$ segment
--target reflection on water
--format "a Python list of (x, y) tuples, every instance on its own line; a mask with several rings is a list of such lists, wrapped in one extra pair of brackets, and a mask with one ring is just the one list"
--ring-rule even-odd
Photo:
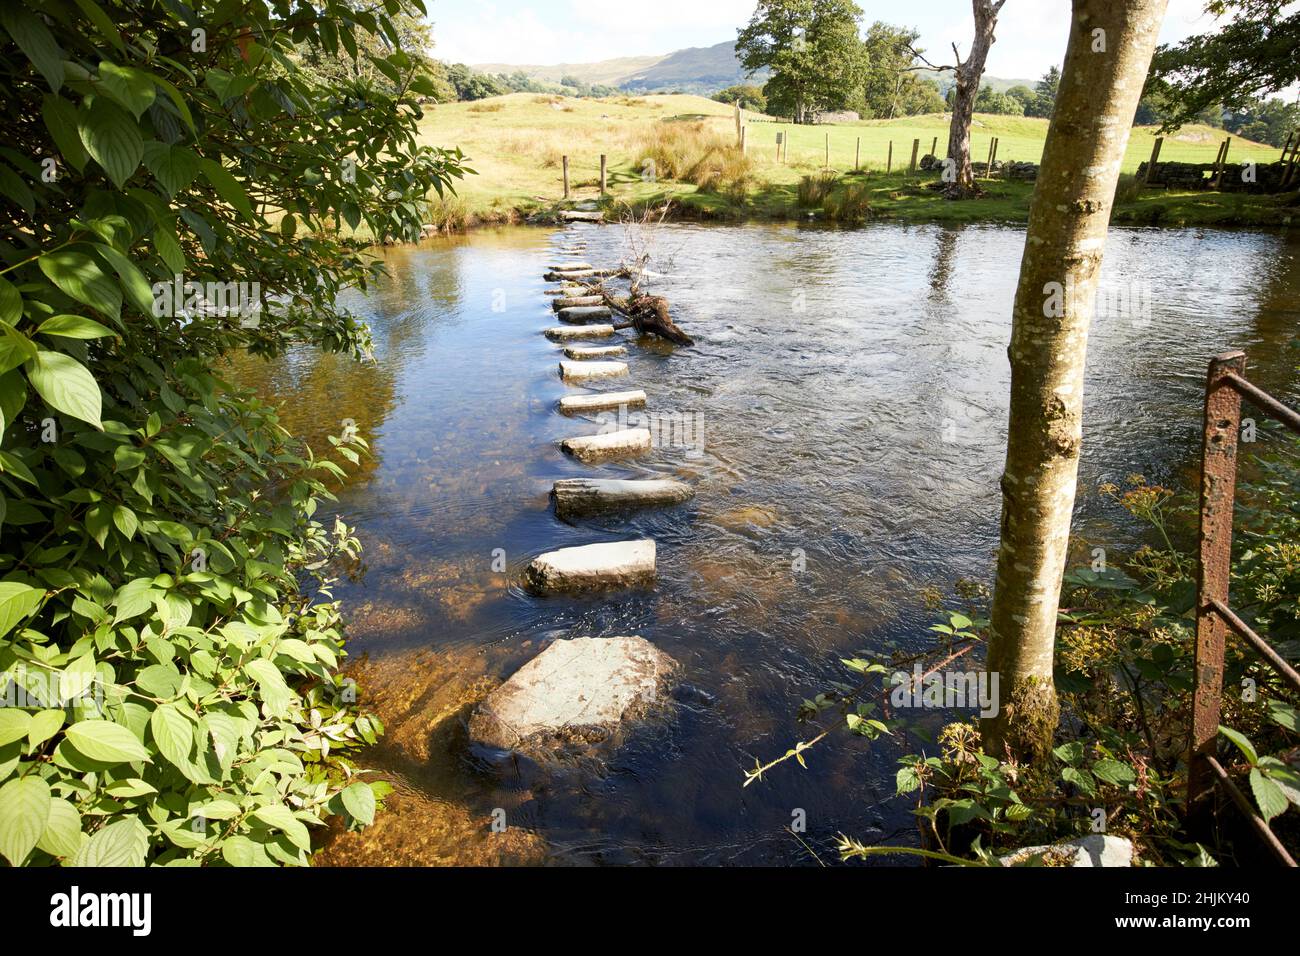
[[(373, 445), (374, 459), (342, 495), (339, 508), (367, 545), (365, 573), (338, 589), (353, 619), (351, 647), (365, 705), (383, 715), (390, 734), (364, 761), (399, 782), (396, 811), (366, 838), (342, 837), (324, 852), (326, 863), (536, 862), (807, 863), (810, 855), (785, 830), (796, 807), (807, 812), (807, 843), (823, 856), (840, 830), (869, 841), (910, 840), (911, 816), (890, 794), (899, 743), (830, 745), (742, 791), (742, 769), (783, 752), (801, 733), (793, 718), (800, 701), (841, 676), (839, 656), (918, 646), (930, 621), (919, 590), (992, 575), (1009, 376), (1005, 353), (1023, 233), (1013, 228), (883, 225), (847, 232), (779, 226), (664, 227), (655, 243), (656, 285), (699, 345), (679, 350), (652, 342), (631, 350), (631, 382), (650, 393), (650, 411), (703, 417), (704, 455), (669, 446), (636, 463), (587, 467), (567, 459), (554, 443), (598, 426), (556, 414), (558, 348), (539, 333), (553, 322), (540, 274), (554, 257), (554, 231), (513, 229), (386, 251), (392, 279), (348, 303), (373, 325), (377, 362), (363, 366), (305, 351), (275, 366), (241, 363), (238, 374), (284, 402), (288, 427), (319, 442), (350, 418)], [(1098, 320), (1090, 347), (1078, 531), (1102, 544), (1118, 533), (1090, 488), (1134, 471), (1186, 485), (1195, 465), (1203, 372), (1208, 356), (1234, 346), (1248, 350), (1254, 380), (1293, 402), (1300, 245), (1281, 236), (1186, 230), (1115, 230), (1108, 246), (1105, 281), (1150, 291), (1150, 321), (1106, 315)], [(489, 773), (468, 760), (463, 725), (468, 708), (553, 636), (642, 634), (681, 661), (686, 685), (671, 723), (644, 728), (603, 769), (537, 779)], [(541, 550), (643, 534), (659, 541), (660, 579), (655, 592), (584, 599), (536, 598), (517, 587), (519, 571)], [(547, 493), (555, 478), (588, 475), (681, 477), (698, 487), (694, 503), (671, 511), (566, 526), (551, 514)], [(611, 264), (623, 251), (620, 229), (576, 227), (589, 236), (591, 261)], [(493, 809), (506, 810), (508, 836), (489, 832)]]

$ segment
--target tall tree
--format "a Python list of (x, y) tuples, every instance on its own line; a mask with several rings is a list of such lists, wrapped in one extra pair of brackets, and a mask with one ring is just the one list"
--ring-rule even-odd
[(760, 0), (748, 25), (738, 31), (736, 52), (744, 68), (752, 73), (766, 67), (774, 73), (764, 90), (773, 111), (783, 105), (796, 123), (811, 122), (818, 111), (845, 108), (860, 95), (868, 63), (865, 47), (858, 33), (863, 10), (851, 0)]
[(999, 13), (1006, 0), (971, 0), (975, 22), (975, 36), (969, 53), (963, 61), (955, 43), (952, 48), (956, 59), (955, 65), (935, 67), (918, 52), (916, 56), (933, 69), (954, 71), (956, 84), (951, 94), (952, 116), (950, 126), (948, 159), (950, 163), (945, 170), (945, 177), (949, 184), (945, 194), (950, 198), (968, 198), (978, 193), (971, 164), (970, 135), (973, 116), (988, 53), (995, 39), (994, 34)]
[(1080, 447), (1086, 346), (1112, 203), (1133, 120), (1168, 0), (1075, 0), (1063, 75), (1032, 202), (1014, 310), (1009, 356), (1011, 368), (1010, 426), (1002, 485), (1001, 541), (992, 611), (988, 668), (1000, 675), (1001, 707), (983, 726), (986, 748), (999, 756), (1005, 751), (1032, 757), (1048, 749), (1060, 715), (1053, 680), (1054, 636), (1075, 494)]

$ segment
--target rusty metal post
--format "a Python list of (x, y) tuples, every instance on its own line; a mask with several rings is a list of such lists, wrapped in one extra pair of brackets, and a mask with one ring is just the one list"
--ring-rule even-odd
[(1245, 375), (1246, 356), (1242, 351), (1220, 354), (1210, 361), (1206, 389), (1200, 505), (1199, 562), (1192, 726), (1188, 760), (1189, 769), (1187, 799), (1188, 814), (1203, 821), (1213, 805), (1206, 795), (1214, 788), (1215, 775), (1207, 759), (1214, 756), (1218, 734), (1227, 624), (1212, 604), (1216, 600), (1228, 605), (1238, 441), (1241, 415), (1241, 396), (1228, 380), (1228, 375)]
[(563, 198), (567, 201), (570, 197), (569, 172), (569, 159), (567, 155), (562, 155), (563, 181)]

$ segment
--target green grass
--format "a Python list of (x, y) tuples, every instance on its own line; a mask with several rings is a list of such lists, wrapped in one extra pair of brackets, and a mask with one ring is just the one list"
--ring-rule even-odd
[[(951, 203), (923, 186), (933, 175), (906, 176), (914, 140), (920, 140), (919, 155), (946, 149), (948, 121), (940, 114), (830, 126), (796, 126), (751, 118), (746, 134), (754, 181), (744, 202), (679, 182), (645, 182), (641, 165), (647, 135), (657, 121), (700, 121), (706, 131), (734, 138), (733, 108), (702, 97), (679, 95), (582, 99), (513, 94), (475, 103), (442, 104), (430, 108), (421, 129), (427, 144), (462, 147), (476, 173), (458, 187), (457, 216), (447, 217), (450, 227), (511, 220), (562, 203), (561, 156), (569, 155), (571, 200), (599, 199), (599, 156), (608, 155), (609, 201), (638, 207), (671, 198), (686, 215), (728, 219), (820, 216), (869, 205), (871, 216), (934, 221), (1025, 221), (1032, 185), (997, 181), (985, 183), (983, 199)], [(1116, 206), (1116, 221), (1164, 224), (1286, 224), (1297, 211), (1294, 197), (1146, 191)], [(1044, 119), (977, 114), (972, 132), (973, 159), (985, 161), (992, 137), (999, 137), (998, 159), (1039, 161), (1048, 124)], [(1162, 160), (1212, 163), (1225, 133), (1194, 125), (1164, 140)], [(828, 139), (830, 169), (842, 174), (829, 203), (812, 211), (798, 203), (798, 183), (825, 170)], [(1135, 128), (1122, 167), (1130, 174), (1151, 155), (1155, 128)], [(1280, 150), (1233, 138), (1229, 161), (1276, 162)], [(789, 137), (788, 153), (778, 162), (775, 142), (778, 131)], [(891, 142), (893, 146), (892, 171), (885, 173)], [(854, 173), (855, 154), (860, 155), (861, 171)]]

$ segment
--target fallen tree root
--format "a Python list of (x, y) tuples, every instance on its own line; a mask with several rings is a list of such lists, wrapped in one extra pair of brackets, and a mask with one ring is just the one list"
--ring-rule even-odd
[[(601, 284), (589, 284), (587, 288), (594, 295), (600, 295), (608, 307), (625, 317), (626, 321), (614, 322), (616, 329), (634, 328), (639, 334), (653, 334), (680, 345), (689, 346), (694, 345), (694, 340), (674, 323), (669, 314), (669, 301), (664, 297), (645, 294), (637, 291), (635, 279), (629, 296), (616, 296)], [(628, 273), (624, 271), (623, 276), (627, 277)]]

